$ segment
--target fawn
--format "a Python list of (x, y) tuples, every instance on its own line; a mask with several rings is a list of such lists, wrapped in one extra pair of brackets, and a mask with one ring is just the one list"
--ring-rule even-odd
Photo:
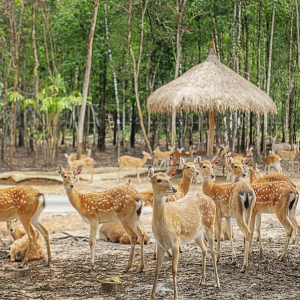
[(51, 252), (50, 248), (49, 235), (47, 230), (40, 221), (39, 218), (41, 212), (45, 206), (45, 199), (44, 195), (38, 192), (37, 190), (30, 186), (18, 186), (16, 187), (8, 188), (0, 190), (0, 221), (8, 221), (13, 219), (18, 218), (22, 224), (28, 236), (27, 249), (23, 261), (19, 267), (23, 267), (27, 264), (30, 251), (31, 251), (32, 245), (35, 239), (35, 231), (32, 225), (42, 234), (46, 242), (47, 248), (48, 259), (47, 264), (50, 265), (51, 261)]
[(200, 193), (187, 196), (180, 200), (166, 203), (166, 195), (172, 195), (176, 193), (177, 189), (169, 180), (175, 176), (179, 165), (176, 165), (171, 167), (167, 174), (161, 172), (154, 174), (153, 168), (149, 166), (148, 173), (148, 179), (152, 184), (154, 194), (152, 226), (152, 231), (157, 242), (157, 261), (155, 273), (155, 277), (151, 294), (150, 300), (155, 299), (155, 295), (158, 278), (163, 260), (164, 255), (166, 250), (172, 248), (172, 269), (174, 292), (174, 300), (178, 299), (176, 275), (177, 275), (177, 267), (179, 255), (179, 245), (194, 240), (199, 245), (202, 250), (202, 271), (201, 284), (205, 283), (206, 273), (206, 259), (207, 247), (204, 238), (204, 233), (208, 241), (211, 251), (212, 260), (215, 274), (215, 286), (220, 287), (215, 256), (214, 243), (214, 227), (216, 207), (212, 199)]
[(142, 271), (144, 267), (144, 258), (143, 241), (144, 237), (140, 227), (140, 217), (143, 204), (143, 197), (134, 188), (129, 185), (126, 185), (110, 189), (106, 191), (84, 194), (78, 192), (74, 185), (75, 178), (82, 172), (82, 166), (78, 166), (73, 172), (64, 171), (64, 168), (60, 165), (58, 165), (58, 173), (63, 177), (63, 184), (68, 197), (71, 204), (79, 213), (85, 222), (90, 225), (90, 232), (89, 243), (91, 252), (90, 267), (93, 268), (95, 259), (95, 243), (98, 224), (111, 222), (116, 223), (120, 222), (130, 238), (131, 248), (129, 259), (126, 269), (127, 272), (131, 267), (135, 248), (138, 238), (141, 245), (141, 254), (140, 271)]
[(7, 228), (10, 234), (13, 239), (13, 240), (17, 240), (23, 237), (26, 233), (23, 226), (20, 226), (20, 224), (18, 224), (18, 219), (17, 219), (13, 221), (7, 221)]
[(154, 159), (153, 166), (156, 167), (154, 166), (158, 167), (158, 163), (160, 159), (161, 160), (160, 169), (164, 164), (167, 168), (169, 166), (170, 160), (170, 156), (174, 151), (175, 147), (170, 147), (169, 145), (169, 151), (166, 151), (162, 152), (159, 148), (159, 146), (153, 151), (154, 155)]
[(280, 164), (281, 158), (280, 156), (276, 154), (271, 150), (270, 149), (269, 155), (264, 158), (264, 170), (265, 172), (269, 172), (271, 167), (274, 166), (277, 170), (278, 172), (282, 172), (282, 168)]

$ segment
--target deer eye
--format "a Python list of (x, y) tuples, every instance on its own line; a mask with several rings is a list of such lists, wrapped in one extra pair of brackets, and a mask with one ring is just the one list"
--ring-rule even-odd
[(237, 166), (233, 167), (236, 169), (237, 169)]
[(67, 177), (65, 174), (64, 178), (66, 179)]
[(75, 179), (77, 177), (74, 176), (73, 178)]
[(189, 165), (187, 168), (188, 169), (190, 169)]
[(163, 181), (161, 179), (157, 179), (157, 183), (161, 183)]
[(203, 168), (206, 168), (206, 166), (203, 166)]

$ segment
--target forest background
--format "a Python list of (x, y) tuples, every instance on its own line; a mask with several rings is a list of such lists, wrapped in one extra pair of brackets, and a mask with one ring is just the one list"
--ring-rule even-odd
[[(278, 135), (279, 140), (294, 143), (298, 142), (299, 122), (299, 21), (297, 0), (236, 0), (232, 1), (186, 0), (101, 1), (75, 0), (0, 0), (0, 161), (11, 168), (14, 163), (14, 153), (21, 148), (26, 148), (35, 165), (39, 146), (46, 166), (54, 165), (58, 152), (58, 147), (67, 143), (81, 151), (80, 133), (82, 128), (82, 151), (91, 146), (93, 152), (104, 151), (109, 140), (116, 146), (117, 156), (128, 152), (139, 140), (150, 150), (163, 142), (168, 148), (171, 138), (171, 114), (157, 114), (147, 112), (147, 99), (151, 92), (174, 79), (195, 65), (205, 60), (213, 40), (220, 61), (265, 91), (276, 103), (278, 114), (267, 118), (250, 113), (238, 112), (216, 113), (216, 142), (229, 143), (232, 151), (242, 151), (250, 145), (255, 145), (257, 153), (266, 152), (269, 135)], [(208, 113), (180, 111), (177, 116), (177, 136), (178, 146), (197, 144), (197, 148), (205, 148), (208, 125)]]

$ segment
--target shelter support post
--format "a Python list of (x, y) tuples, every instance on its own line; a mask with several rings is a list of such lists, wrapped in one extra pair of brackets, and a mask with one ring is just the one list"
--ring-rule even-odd
[(176, 146), (175, 145), (176, 139), (176, 110), (172, 110), (172, 147)]
[(213, 145), (214, 139), (215, 125), (214, 112), (213, 110), (209, 110), (209, 129), (207, 145), (207, 153), (208, 157), (213, 157)]

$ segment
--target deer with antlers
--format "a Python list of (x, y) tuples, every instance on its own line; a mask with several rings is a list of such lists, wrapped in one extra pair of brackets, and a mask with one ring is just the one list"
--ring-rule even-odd
[[(298, 200), (298, 192), (293, 185), (286, 181), (278, 181), (270, 180), (272, 176), (268, 176), (268, 180), (264, 180), (263, 177), (251, 183), (256, 196), (256, 200), (250, 221), (251, 237), (250, 248), (251, 250), (254, 228), (255, 222), (256, 220), (256, 228), (258, 233), (259, 247), (259, 253), (261, 254), (263, 250), (261, 239), (261, 213), (275, 213), (278, 219), (285, 229), (287, 237), (283, 252), (279, 257), (280, 260), (284, 259), (287, 254), (288, 245), (293, 232), (293, 223), (296, 231), (299, 226), (295, 217), (295, 206)], [(240, 178), (245, 176), (245, 172), (244, 165), (240, 164), (234, 164), (232, 167), (235, 174), (234, 181), (239, 182)], [(242, 173), (244, 175), (238, 175)], [(249, 170), (252, 172), (250, 167)]]
[(130, 156), (121, 156), (119, 160), (119, 164), (120, 166), (117, 172), (118, 176), (117, 178), (117, 182), (119, 182), (119, 172), (125, 167), (135, 167), (137, 172), (137, 178), (139, 183), (141, 183), (140, 176), (140, 168), (144, 165), (145, 165), (148, 159), (150, 159), (151, 161), (152, 158), (150, 154), (142, 150), (143, 158), (141, 158), (143, 159)]
[(220, 257), (220, 245), (221, 225), (222, 219), (224, 216), (227, 222), (228, 234), (231, 244), (232, 252), (232, 263), (236, 263), (236, 256), (232, 239), (232, 218), (235, 218), (237, 223), (245, 238), (245, 248), (243, 265), (241, 270), (243, 273), (248, 265), (248, 259), (251, 233), (249, 227), (249, 223), (254, 205), (256, 200), (255, 194), (251, 185), (245, 182), (241, 182), (228, 184), (214, 184), (212, 180), (216, 177), (213, 171), (213, 166), (218, 164), (221, 158), (219, 155), (210, 161), (200, 161), (200, 175), (202, 175), (203, 187), (203, 193), (212, 198), (216, 205), (217, 240), (218, 261)]
[(200, 283), (204, 284), (206, 276), (206, 259), (207, 247), (204, 238), (204, 233), (208, 241), (211, 251), (212, 260), (215, 274), (215, 286), (220, 287), (217, 269), (214, 246), (214, 224), (216, 211), (216, 207), (211, 198), (199, 193), (187, 196), (180, 200), (166, 203), (166, 196), (175, 194), (178, 190), (169, 180), (175, 176), (179, 165), (176, 165), (171, 167), (168, 173), (154, 173), (153, 167), (149, 167), (148, 172), (148, 179), (152, 184), (154, 194), (152, 226), (152, 231), (157, 242), (157, 261), (155, 273), (155, 277), (151, 294), (150, 300), (155, 299), (156, 288), (160, 271), (162, 264), (164, 255), (166, 250), (172, 249), (172, 269), (174, 292), (174, 299), (178, 299), (176, 275), (179, 255), (179, 245), (194, 240), (202, 250), (202, 275)]
[[(66, 154), (65, 155), (68, 165), (71, 171), (74, 171), (77, 167), (81, 165), (83, 169), (84, 168), (88, 168), (91, 174), (91, 179), (90, 183), (94, 182), (93, 181), (93, 174), (94, 176), (93, 168), (95, 164), (95, 162), (93, 158), (89, 157), (83, 158), (79, 160), (76, 160), (72, 161), (73, 154), (70, 155)], [(78, 183), (79, 181), (79, 175), (78, 178)]]
[(128, 263), (126, 268), (126, 272), (131, 268), (135, 247), (138, 239), (141, 246), (141, 254), (140, 271), (142, 271), (144, 267), (144, 253), (143, 251), (144, 237), (140, 227), (140, 217), (143, 204), (143, 197), (133, 187), (126, 185), (99, 192), (84, 194), (77, 191), (74, 184), (76, 177), (82, 172), (82, 166), (78, 166), (73, 172), (64, 171), (64, 168), (60, 165), (58, 165), (58, 172), (62, 177), (65, 190), (71, 204), (79, 213), (85, 222), (90, 225), (90, 234), (89, 241), (91, 253), (90, 266), (92, 268), (94, 267), (95, 255), (95, 244), (97, 229), (99, 224), (108, 222), (121, 223), (124, 229), (129, 236), (131, 244), (131, 249)]
[(45, 206), (45, 199), (44, 195), (38, 192), (37, 190), (30, 186), (18, 186), (16, 187), (8, 188), (0, 190), (0, 221), (8, 221), (16, 218), (20, 220), (28, 236), (28, 243), (26, 252), (23, 261), (19, 267), (23, 267), (27, 264), (30, 251), (35, 240), (36, 235), (33, 226), (40, 232), (46, 241), (48, 258), (47, 264), (50, 265), (51, 261), (51, 254), (49, 236), (47, 229), (42, 224), (39, 219), (40, 214)]

